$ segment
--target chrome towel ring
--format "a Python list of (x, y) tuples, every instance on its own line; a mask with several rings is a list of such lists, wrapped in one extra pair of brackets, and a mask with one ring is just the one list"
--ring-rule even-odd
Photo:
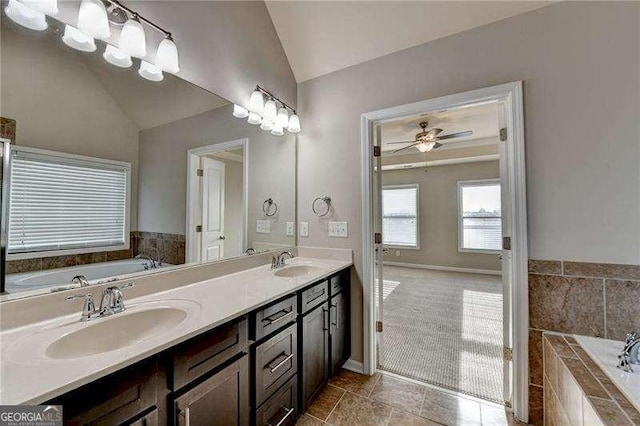
[[(323, 217), (327, 215), (329, 212), (331, 208), (331, 197), (327, 196), (321, 196), (316, 198), (315, 198), (313, 202), (312, 203), (312, 209), (315, 215), (319, 217)], [(318, 201), (322, 201), (325, 205), (324, 212), (322, 212), (322, 208), (320, 207), (316, 207)]]
[(271, 198), (264, 200), (262, 208), (264, 213), (267, 217), (271, 217), (276, 215), (278, 210), (278, 206), (276, 202)]

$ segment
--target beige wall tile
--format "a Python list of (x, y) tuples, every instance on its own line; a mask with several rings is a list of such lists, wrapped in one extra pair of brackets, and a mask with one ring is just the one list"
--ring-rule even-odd
[(602, 421), (599, 417), (595, 411), (588, 398), (583, 396), (583, 424), (586, 426), (598, 426), (603, 425)]
[(631, 281), (609, 280), (605, 280), (606, 293), (606, 338), (616, 340), (624, 340), (628, 332), (640, 330), (640, 309), (637, 307), (640, 300), (640, 281)]
[(542, 331), (530, 329), (529, 332), (529, 371), (530, 369), (529, 380), (531, 384), (543, 385), (543, 360), (542, 337)]
[(542, 425), (543, 423), (544, 402), (543, 389), (542, 387), (533, 385), (529, 385), (529, 423), (533, 425)]
[(540, 260), (528, 259), (528, 269), (529, 273), (539, 274), (558, 275), (562, 275), (562, 262), (557, 260)]
[(582, 421), (582, 398), (583, 394), (580, 388), (572, 376), (570, 372), (564, 364), (562, 359), (558, 364), (558, 386), (556, 390), (558, 399), (571, 424), (576, 425), (580, 425)]
[(564, 275), (571, 276), (610, 278), (640, 280), (640, 265), (632, 265), (618, 264), (602, 263), (580, 262), (565, 261), (563, 265), (564, 267)]
[(632, 424), (615, 402), (611, 400), (607, 400), (593, 397), (589, 397), (588, 399), (598, 416), (604, 424), (619, 426), (628, 426)]

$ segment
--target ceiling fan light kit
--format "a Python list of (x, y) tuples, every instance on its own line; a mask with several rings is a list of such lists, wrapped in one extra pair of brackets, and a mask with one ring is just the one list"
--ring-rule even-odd
[(408, 148), (414, 147), (420, 152), (425, 153), (442, 146), (442, 144), (437, 141), (469, 136), (473, 134), (471, 130), (459, 132), (441, 136), (440, 135), (444, 130), (439, 128), (434, 128), (427, 130), (428, 124), (427, 120), (419, 123), (419, 125), (422, 131), (416, 134), (414, 141), (406, 141), (390, 142), (387, 144), (411, 144), (404, 147), (394, 150), (393, 153), (399, 152)]

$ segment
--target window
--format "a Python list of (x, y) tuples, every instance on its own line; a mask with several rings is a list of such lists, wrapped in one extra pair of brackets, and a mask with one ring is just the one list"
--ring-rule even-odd
[(24, 258), (49, 255), (82, 253), (106, 250), (125, 249), (129, 247), (129, 210), (130, 164), (28, 148), (15, 148), (11, 156), (8, 235), (8, 253), (11, 258)]
[(412, 185), (385, 186), (382, 190), (383, 222), (383, 244), (387, 245), (405, 247), (418, 248), (418, 187), (417, 183)]
[(459, 251), (465, 251), (491, 252), (501, 250), (502, 231), (501, 208), (501, 192), (499, 180), (487, 180), (465, 181), (458, 182), (459, 230)]

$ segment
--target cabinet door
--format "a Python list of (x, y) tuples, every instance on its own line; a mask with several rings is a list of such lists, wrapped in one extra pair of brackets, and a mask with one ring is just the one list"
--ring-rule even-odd
[(330, 307), (331, 329), (331, 375), (336, 374), (342, 365), (347, 360), (350, 355), (350, 339), (349, 304), (348, 292), (341, 292), (331, 299)]
[(291, 426), (295, 425), (297, 418), (297, 403), (298, 399), (297, 382), (298, 377), (294, 376), (271, 396), (256, 412), (256, 426)]
[(328, 378), (330, 365), (329, 340), (329, 310), (327, 304), (324, 303), (311, 311), (304, 316), (302, 320), (302, 391), (304, 412), (308, 408), (315, 397), (325, 384)]
[(174, 400), (174, 404), (176, 420), (176, 424), (180, 426), (218, 425), (225, 426), (243, 426), (249, 424), (249, 403), (248, 356), (246, 355), (239, 359)]

